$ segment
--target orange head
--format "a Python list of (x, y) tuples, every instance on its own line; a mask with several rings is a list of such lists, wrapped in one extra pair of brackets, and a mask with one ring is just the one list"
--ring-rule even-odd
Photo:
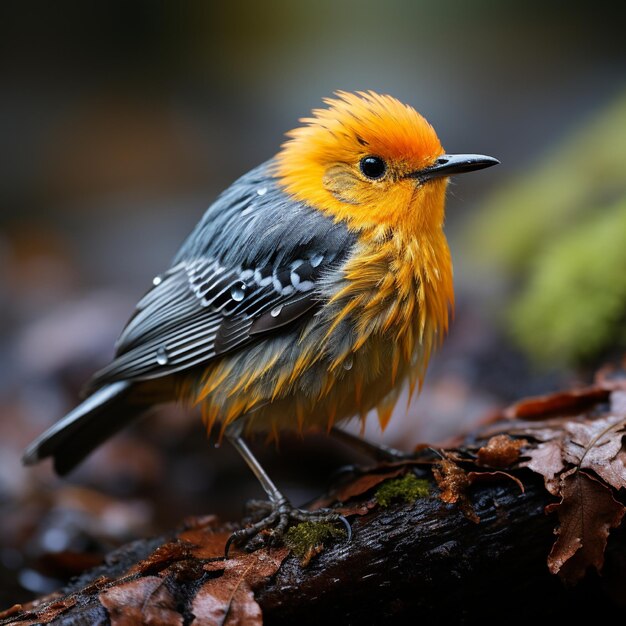
[(497, 160), (479, 155), (446, 155), (432, 126), (415, 110), (390, 96), (367, 92), (348, 93), (341, 91), (336, 93), (337, 98), (326, 98), (327, 109), (315, 109), (312, 117), (301, 119), (305, 125), (288, 133), (289, 138), (278, 155), (276, 174), (280, 183), (290, 195), (331, 215), (336, 219), (347, 221), (351, 227), (361, 231), (415, 233), (441, 227), (443, 223), (445, 191), (449, 174), (492, 166)]

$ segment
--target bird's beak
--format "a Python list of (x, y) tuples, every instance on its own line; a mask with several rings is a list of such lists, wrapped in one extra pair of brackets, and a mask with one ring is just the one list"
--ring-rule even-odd
[(422, 183), (432, 179), (486, 168), (500, 163), (499, 160), (489, 156), (472, 154), (445, 154), (437, 158), (432, 166), (410, 173), (408, 177), (417, 179)]

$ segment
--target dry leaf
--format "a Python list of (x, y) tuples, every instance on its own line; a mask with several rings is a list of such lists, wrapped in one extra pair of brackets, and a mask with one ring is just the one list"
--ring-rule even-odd
[(525, 491), (523, 483), (518, 478), (507, 472), (501, 471), (481, 471), (479, 472), (471, 471), (466, 474), (471, 485), (480, 482), (491, 482), (500, 480), (504, 477), (511, 480), (517, 484), (523, 494)]
[[(191, 544), (189, 548), (191, 556), (200, 559), (216, 559), (224, 556), (226, 543), (232, 534), (232, 531), (215, 531), (210, 528), (204, 527), (188, 529), (179, 534), (179, 540)], [(236, 546), (233, 546), (232, 550), (236, 550)]]
[(18, 603), (13, 605), (5, 610), (0, 611), (0, 620), (5, 619), (22, 611), (23, 605)]
[(523, 446), (527, 445), (527, 441), (523, 439), (514, 439), (507, 435), (502, 434), (491, 437), (488, 441), (487, 444), (479, 449), (477, 453), (478, 464), (492, 467), (501, 468), (509, 467), (514, 463), (518, 461), (520, 454), (520, 450)]
[(579, 414), (599, 403), (608, 401), (610, 389), (603, 387), (595, 386), (577, 390), (557, 393), (525, 399), (506, 409), (503, 414), (508, 418), (527, 419), (537, 419), (557, 415), (565, 416)]
[(543, 476), (547, 490), (553, 495), (560, 497), (560, 502), (546, 506), (546, 512), (557, 512), (559, 517), (558, 537), (548, 558), (549, 569), (569, 582), (575, 582), (583, 577), (589, 566), (599, 571), (602, 567), (609, 530), (619, 525), (626, 509), (614, 498), (611, 487), (618, 490), (626, 486), (626, 453), (623, 448), (623, 439), (626, 429), (626, 419), (622, 411), (602, 417), (562, 420), (549, 427), (542, 425), (538, 428), (526, 427), (522, 434), (543, 441), (535, 447), (529, 447), (524, 454), (530, 458), (523, 465)]
[(127, 575), (157, 573), (164, 569), (173, 562), (178, 561), (186, 557), (188, 553), (188, 548), (184, 543), (177, 541), (173, 541), (160, 546), (145, 559), (140, 561), (128, 571)]
[(522, 465), (544, 476), (546, 487), (552, 495), (559, 495), (559, 474), (571, 467), (592, 470), (609, 485), (619, 489), (626, 486), (626, 468), (622, 440), (626, 432), (626, 418), (622, 415), (610, 415), (606, 417), (591, 419), (574, 419), (556, 424), (551, 428), (542, 427), (538, 429), (527, 427), (522, 431), (526, 436), (544, 441), (535, 447), (529, 447), (524, 453), (530, 459)]
[(622, 439), (625, 433), (626, 425), (624, 417), (620, 415), (611, 415), (607, 417), (578, 422), (570, 421), (565, 426), (565, 430), (571, 437), (564, 437), (563, 454), (565, 460), (581, 469), (588, 469), (593, 471), (605, 481), (616, 489), (626, 487), (626, 469), (621, 459), (618, 455), (622, 448)]
[(456, 503), (468, 519), (476, 523), (480, 521), (469, 500), (466, 491), (470, 484), (467, 474), (463, 469), (451, 460), (445, 458), (433, 464), (433, 474), (441, 492), (439, 496), (442, 501), (449, 503)]
[(183, 624), (183, 617), (176, 609), (176, 600), (167, 587), (163, 578), (156, 576), (147, 576), (112, 587), (100, 593), (99, 600), (108, 611), (112, 626), (137, 626), (143, 624), (149, 624), (153, 626), (174, 626), (178, 624)]
[(610, 489), (601, 482), (585, 472), (573, 471), (562, 477), (561, 502), (546, 506), (546, 512), (557, 512), (559, 519), (559, 525), (556, 531), (558, 537), (548, 557), (548, 565), (551, 573), (558, 573), (568, 582), (573, 583), (581, 579), (590, 565), (600, 572), (604, 561), (604, 553), (610, 529), (619, 525), (626, 511), (623, 505), (615, 500)]
[[(59, 594), (53, 594), (41, 600), (37, 600), (24, 606), (21, 613), (13, 607), (9, 610), (9, 616), (16, 615), (17, 620), (8, 624), (8, 626), (36, 626), (52, 622), (64, 612), (75, 605), (77, 601), (75, 596), (71, 595), (55, 599), (54, 596)], [(39, 611), (38, 605), (43, 605)], [(14, 605), (19, 607), (21, 605)]]
[(200, 626), (206, 624), (219, 624), (223, 626), (262, 626), (262, 612), (254, 597), (253, 591), (276, 572), (289, 551), (285, 548), (270, 550), (262, 549), (250, 554), (242, 554), (233, 559), (205, 564), (205, 570), (222, 573), (220, 577), (210, 579), (201, 586), (194, 599), (191, 610), (195, 618), (192, 622), (192, 626)]
[(324, 508), (329, 506), (336, 502), (343, 503), (353, 498), (355, 498), (369, 491), (385, 480), (396, 477), (405, 472), (406, 472), (406, 464), (393, 466), (386, 470), (369, 472), (360, 476), (326, 496), (319, 498), (312, 503), (309, 507), (312, 511), (318, 508)]
[(361, 476), (352, 482), (333, 493), (334, 498), (339, 502), (345, 502), (350, 499), (362, 495), (384, 481), (398, 476), (406, 471), (406, 467), (398, 467), (382, 473), (370, 473)]
[(528, 449), (524, 454), (531, 458), (522, 465), (543, 476), (546, 488), (552, 495), (559, 495), (559, 482), (558, 475), (566, 468), (563, 459), (563, 445), (559, 437), (554, 439), (541, 443), (535, 447)]

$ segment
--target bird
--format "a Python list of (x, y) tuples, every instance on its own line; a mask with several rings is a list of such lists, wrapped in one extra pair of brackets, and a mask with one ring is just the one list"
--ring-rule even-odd
[(337, 424), (375, 409), (384, 428), (405, 383), (412, 393), (421, 386), (430, 357), (447, 332), (454, 299), (451, 256), (444, 231), (446, 189), (451, 176), (497, 165), (498, 159), (480, 154), (447, 154), (432, 126), (412, 107), (391, 96), (369, 91), (337, 91), (288, 133), (277, 155), (237, 179), (209, 206), (166, 270), (155, 277), (119, 336), (112, 361), (88, 381), (84, 401), (33, 441), (22, 456), (27, 466), (52, 456), (56, 472), (65, 476), (95, 448), (150, 407), (173, 400), (200, 407), (208, 432), (215, 429), (237, 449), (268, 495), (260, 519), (233, 533), (229, 541), (254, 548), (263, 536), (278, 544), (289, 526), (295, 522), (323, 520), (350, 524), (331, 510), (311, 511), (295, 508), (274, 483), (246, 444), (253, 433), (277, 434), (285, 430), (335, 429)]

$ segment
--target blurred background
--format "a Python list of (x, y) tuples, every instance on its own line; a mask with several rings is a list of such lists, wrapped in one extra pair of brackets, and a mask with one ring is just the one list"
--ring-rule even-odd
[[(491, 154), (502, 161), (500, 167), (456, 179), (450, 187), (447, 228), (453, 254), (458, 304), (450, 336), (432, 363), (422, 395), (407, 408), (401, 401), (384, 436), (371, 415), (365, 435), (406, 449), (421, 441), (439, 443), (471, 428), (519, 397), (590, 381), (597, 366), (619, 362), (626, 351), (626, 49), (617, 3), (599, 1), (578, 11), (574, 3), (428, 2), (422, 0), (266, 2), (1, 3), (0, 12), (0, 427), (0, 608), (55, 589), (123, 541), (169, 529), (186, 516), (217, 513), (225, 520), (240, 519), (244, 500), (262, 495), (242, 463), (227, 446), (217, 449), (206, 441), (199, 417), (168, 406), (117, 436), (64, 481), (53, 477), (50, 465), (25, 469), (19, 464), (22, 447), (75, 404), (81, 384), (112, 357), (113, 342), (154, 275), (165, 269), (180, 243), (216, 195), (242, 173), (276, 153), (287, 130), (335, 90), (371, 89), (391, 94), (416, 107), (435, 126), (447, 151)], [(302, 503), (325, 489), (338, 466), (364, 460), (345, 448), (319, 437), (285, 437), (278, 450), (257, 445), (264, 462), (295, 502)]]

